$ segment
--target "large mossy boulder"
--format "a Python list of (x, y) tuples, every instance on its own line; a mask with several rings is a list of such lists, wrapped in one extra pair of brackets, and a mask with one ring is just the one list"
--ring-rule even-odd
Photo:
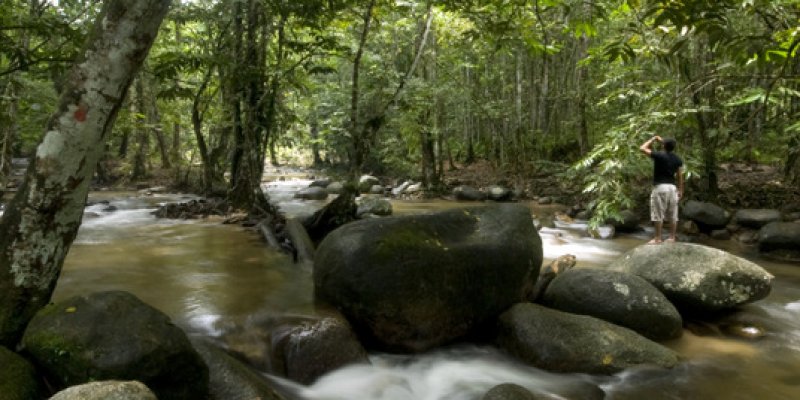
[(592, 316), (633, 330), (652, 340), (664, 340), (680, 337), (682, 333), (682, 318), (677, 310), (658, 289), (640, 277), (623, 272), (595, 269), (572, 269), (558, 275), (550, 284), (544, 294), (542, 304), (561, 311)]
[(27, 328), (22, 341), (25, 350), (47, 374), (51, 382), (60, 388), (101, 380), (136, 380), (142, 382), (155, 392), (160, 400), (204, 399), (208, 393), (208, 369), (185, 335), (165, 314), (146, 304), (130, 293), (118, 291), (111, 291), (73, 297), (58, 303), (49, 305), (38, 312)]
[(669, 368), (678, 364), (678, 355), (671, 350), (640, 335), (633, 331), (590, 316), (573, 314), (551, 309), (533, 303), (518, 303), (499, 317), (496, 341), (497, 345), (513, 356), (535, 367), (558, 372), (577, 372), (603, 374), (612, 374), (634, 366), (648, 364)]
[(16, 353), (0, 345), (0, 399), (5, 400), (28, 400), (40, 398), (40, 391), (39, 382), (36, 371), (32, 364), (24, 358)]
[(67, 388), (57, 393), (48, 400), (158, 400), (153, 392), (145, 385), (140, 382), (134, 381), (101, 381), (99, 382), (92, 382)]
[(684, 314), (705, 314), (733, 308), (748, 303), (762, 299), (770, 293), (773, 276), (756, 264), (721, 250), (701, 245), (685, 243), (666, 243), (658, 245), (641, 245), (627, 252), (611, 264), (611, 268), (639, 276), (655, 286)]
[(420, 352), (461, 338), (492, 322), (501, 312), (525, 297), (535, 283), (542, 260), (541, 242), (527, 207), (511, 204), (500, 204), (487, 207), (449, 210), (432, 214), (391, 217), (380, 219), (364, 220), (349, 224), (331, 233), (319, 246), (315, 257), (314, 284), (317, 297), (339, 309), (367, 343), (386, 350), (404, 352)]

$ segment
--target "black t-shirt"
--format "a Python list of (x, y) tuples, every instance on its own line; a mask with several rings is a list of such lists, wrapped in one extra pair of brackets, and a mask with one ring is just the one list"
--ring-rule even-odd
[(683, 162), (680, 157), (671, 152), (653, 151), (650, 155), (654, 162), (654, 170), (653, 181), (654, 185), (663, 184), (676, 184), (675, 177), (677, 170), (683, 166)]

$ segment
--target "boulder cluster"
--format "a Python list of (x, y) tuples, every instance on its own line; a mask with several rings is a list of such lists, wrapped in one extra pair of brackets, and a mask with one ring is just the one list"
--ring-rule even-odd
[[(0, 348), (0, 392), (12, 399), (37, 399), (60, 389), (53, 399), (181, 400), (186, 399), (292, 399), (292, 394), (262, 372), (308, 385), (336, 368), (355, 363), (369, 363), (368, 350), (415, 354), (458, 342), (490, 343), (530, 366), (558, 372), (612, 374), (643, 364), (668, 369), (681, 363), (678, 355), (660, 342), (681, 336), (684, 318), (733, 309), (765, 297), (770, 292), (772, 276), (757, 265), (719, 250), (694, 244), (676, 243), (638, 246), (604, 268), (574, 268), (575, 256), (563, 256), (543, 270), (542, 243), (528, 207), (510, 203), (498, 203), (487, 206), (455, 209), (428, 214), (361, 219), (334, 230), (320, 242), (313, 253), (313, 284), (322, 311), (319, 316), (273, 315), (252, 316), (247, 326), (228, 329), (214, 339), (191, 339), (162, 313), (129, 293), (115, 291), (76, 296), (44, 308), (32, 319), (17, 349)], [(540, 397), (514, 385), (501, 385), (486, 393), (485, 399)], [(591, 392), (602, 398), (602, 389), (595, 386)]]

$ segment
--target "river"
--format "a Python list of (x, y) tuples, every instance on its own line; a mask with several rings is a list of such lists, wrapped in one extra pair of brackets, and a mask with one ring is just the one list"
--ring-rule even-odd
[[(800, 399), (800, 266), (767, 260), (746, 248), (737, 247), (733, 242), (710, 243), (756, 262), (777, 276), (770, 297), (746, 307), (722, 323), (761, 327), (767, 334), (758, 339), (744, 339), (714, 331), (715, 324), (700, 336), (686, 329), (682, 338), (664, 344), (680, 353), (683, 363), (671, 370), (647, 368), (632, 369), (613, 376), (551, 373), (519, 364), (489, 346), (458, 346), (415, 356), (371, 354), (372, 365), (352, 366), (330, 373), (309, 387), (297, 386), (293, 389), (306, 399), (445, 400), (477, 400), (491, 387), (508, 381), (560, 398), (558, 394), (579, 393), (587, 387), (601, 386), (609, 399)], [(236, 225), (222, 225), (218, 220), (206, 221), (156, 220), (150, 213), (159, 203), (188, 199), (178, 195), (142, 196), (101, 192), (90, 195), (90, 201), (108, 200), (108, 204), (89, 205), (82, 227), (68, 256), (53, 298), (57, 301), (70, 296), (105, 290), (127, 290), (167, 314), (191, 335), (217, 336), (227, 327), (244, 324), (252, 316), (267, 313), (293, 313), (306, 314), (314, 312), (311, 271), (297, 267), (287, 256), (268, 250), (256, 234)], [(646, 242), (648, 233), (609, 240), (590, 239), (577, 230), (546, 228), (541, 230), (546, 263), (563, 254), (576, 254), (579, 267), (602, 267), (627, 250)], [(292, 190), (307, 185), (307, 181), (274, 182), (266, 190), (288, 215), (308, 213), (322, 203), (292, 200)], [(417, 213), (453, 207), (455, 203), (443, 201), (419, 202), (394, 201), (395, 214)], [(546, 219), (557, 208), (530, 206), (534, 214)]]

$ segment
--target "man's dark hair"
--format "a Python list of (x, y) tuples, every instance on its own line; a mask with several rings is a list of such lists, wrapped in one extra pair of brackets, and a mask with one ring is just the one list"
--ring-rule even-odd
[(663, 143), (664, 145), (664, 149), (668, 152), (672, 152), (675, 148), (677, 143), (675, 139), (673, 138), (666, 138), (668, 139), (664, 139)]

